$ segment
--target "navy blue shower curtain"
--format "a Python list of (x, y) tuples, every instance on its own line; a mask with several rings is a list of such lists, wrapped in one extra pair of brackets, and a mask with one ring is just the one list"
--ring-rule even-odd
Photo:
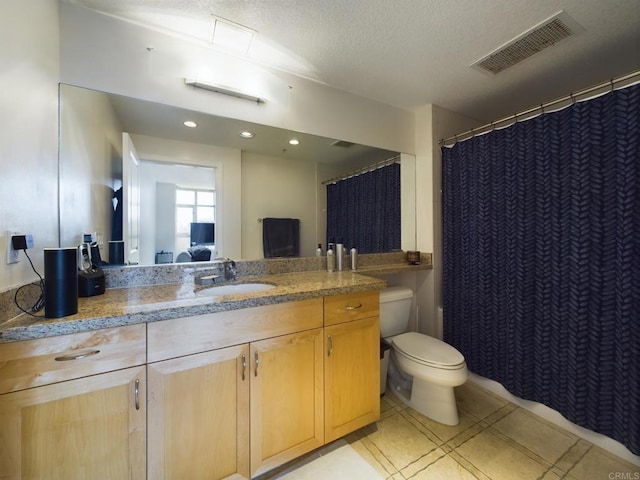
[(401, 248), (401, 231), (400, 163), (393, 164), (356, 176), (342, 180), (334, 184), (327, 185), (327, 243), (343, 241), (346, 248), (356, 247), (360, 253), (376, 253), (389, 252)]
[(445, 340), (462, 351), (472, 372), (497, 381), (516, 396), (549, 405), (574, 423), (616, 439), (636, 454), (640, 454), (640, 86), (633, 86), (462, 142), (443, 150), (444, 320)]

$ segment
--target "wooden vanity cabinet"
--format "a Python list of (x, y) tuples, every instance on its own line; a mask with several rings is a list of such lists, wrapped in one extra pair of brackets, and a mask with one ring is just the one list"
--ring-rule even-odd
[(250, 477), (249, 453), (249, 390), (250, 380), (248, 368), (249, 350), (248, 344), (239, 345), (149, 364), (148, 369), (149, 394), (148, 453), (148, 479), (190, 479), (209, 478), (214, 479)]
[(251, 464), (252, 476), (257, 476), (319, 447), (324, 444), (323, 388), (323, 328), (305, 331), (251, 343), (252, 374), (251, 379)]
[(323, 304), (321, 298), (313, 299), (171, 320), (148, 324), (149, 388), (148, 422), (149, 434), (149, 478), (158, 479), (209, 478), (218, 479), (254, 477), (322, 445), (324, 440), (323, 381)]
[(325, 373), (325, 444), (371, 423), (378, 420), (380, 413), (379, 392), (380, 372), (379, 345), (379, 292), (371, 291), (334, 296), (325, 298), (325, 350), (326, 354), (324, 363)]
[(0, 479), (79, 479), (94, 478), (139, 480), (146, 477), (146, 427), (145, 325), (136, 325), (33, 340), (0, 344), (0, 464)]

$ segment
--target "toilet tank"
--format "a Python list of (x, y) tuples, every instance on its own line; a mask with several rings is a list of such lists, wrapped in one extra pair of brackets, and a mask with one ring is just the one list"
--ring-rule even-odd
[(412, 300), (413, 298), (413, 291), (406, 287), (389, 287), (380, 290), (380, 329), (381, 337), (385, 338), (403, 333), (408, 331)]

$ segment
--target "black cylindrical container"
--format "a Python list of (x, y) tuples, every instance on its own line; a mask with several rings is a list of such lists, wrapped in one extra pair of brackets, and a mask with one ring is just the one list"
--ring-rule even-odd
[(124, 241), (109, 241), (109, 265), (124, 265)]
[(77, 313), (78, 309), (78, 278), (77, 255), (77, 248), (72, 247), (68, 248), (44, 248), (44, 268), (45, 276), (44, 280), (45, 288), (45, 303), (44, 310), (46, 318), (59, 318)]

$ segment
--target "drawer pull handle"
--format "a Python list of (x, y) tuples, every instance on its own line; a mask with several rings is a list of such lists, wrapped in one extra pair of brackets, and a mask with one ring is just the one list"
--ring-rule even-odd
[(100, 353), (100, 350), (93, 350), (91, 351), (83, 354), (69, 355), (57, 357), (55, 357), (55, 361), (69, 361), (82, 359), (91, 356), (96, 355)]
[(331, 357), (333, 348), (333, 343), (332, 336), (330, 335), (327, 336), (328, 342), (328, 357)]
[(254, 374), (256, 378), (258, 375), (259, 357), (259, 355), (257, 351), (255, 353), (254, 359), (255, 357), (255, 372)]
[(246, 380), (245, 379), (246, 367), (246, 358), (245, 354), (242, 354), (241, 358), (242, 364), (242, 381)]
[(354, 310), (364, 307), (363, 306), (360, 302), (359, 304), (355, 306), (347, 305), (345, 308), (345, 310), (351, 311)]
[(136, 378), (135, 383), (134, 392), (135, 404), (135, 408), (136, 410), (140, 410), (139, 393), (140, 380)]

